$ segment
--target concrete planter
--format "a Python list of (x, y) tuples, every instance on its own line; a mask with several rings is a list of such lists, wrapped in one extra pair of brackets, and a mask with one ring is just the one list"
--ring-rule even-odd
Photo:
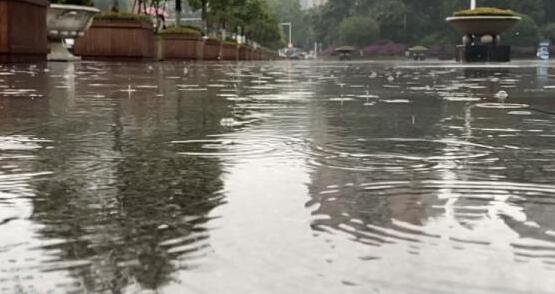
[(510, 46), (500, 44), (500, 34), (507, 31), (520, 21), (522, 17), (514, 16), (454, 16), (446, 19), (454, 28), (464, 33), (462, 40), (462, 45), (457, 46), (457, 60), (465, 62), (507, 62), (511, 60), (511, 50)]
[(84, 59), (95, 60), (107, 60), (111, 59), (122, 60), (132, 60), (153, 59), (155, 54), (154, 43), (154, 34), (152, 25), (150, 22), (135, 20), (94, 20), (90, 28), (83, 37), (77, 39), (75, 45), (75, 54), (80, 56)]
[(248, 60), (257, 60), (257, 53), (255, 49), (250, 47), (248, 49)]
[(160, 34), (157, 38), (157, 60), (198, 60), (202, 58), (202, 46), (203, 42), (201, 38), (198, 36), (182, 34)]
[(216, 40), (209, 39), (204, 41), (203, 52), (203, 60), (220, 60), (221, 58), (220, 54), (221, 44), (220, 42)]
[(50, 51), (48, 55), (48, 60), (71, 61), (78, 60), (81, 59), (71, 54), (63, 44), (63, 39), (70, 38), (76, 38), (84, 35), (85, 31), (88, 30), (92, 23), (94, 16), (100, 12), (98, 9), (91, 7), (71, 5), (67, 5), (51, 4), (47, 12), (47, 25), (49, 45)]
[(230, 61), (237, 60), (238, 58), (238, 45), (234, 44), (223, 43), (222, 46), (222, 60)]
[(47, 44), (46, 13), (49, 2), (45, 0), (0, 0), (0, 62), (30, 62), (45, 61), (48, 50)]
[(446, 19), (450, 24), (458, 30), (466, 34), (484, 35), (485, 34), (498, 35), (509, 30), (521, 20), (521, 17), (513, 16), (462, 16), (460, 17), (450, 17)]
[(248, 52), (248, 48), (246, 46), (241, 45), (238, 49), (238, 60), (245, 60), (243, 61), (249, 60)]

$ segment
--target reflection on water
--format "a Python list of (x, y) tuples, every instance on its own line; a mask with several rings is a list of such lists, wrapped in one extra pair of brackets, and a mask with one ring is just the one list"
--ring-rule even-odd
[(555, 126), (549, 63), (514, 63), (501, 67), (474, 67), (437, 63), (416, 64), (400, 62), (352, 63), (168, 63), (150, 64), (84, 63), (51, 63), (47, 67), (23, 65), (0, 66), (0, 254), (0, 293), (442, 293), (455, 290), (459, 293), (550, 293), (555, 287), (555, 163)]

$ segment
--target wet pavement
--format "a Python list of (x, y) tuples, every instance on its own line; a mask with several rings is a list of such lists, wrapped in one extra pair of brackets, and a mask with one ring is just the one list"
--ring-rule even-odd
[(0, 293), (7, 293), (373, 293), (553, 293), (555, 279), (555, 63), (518, 62), (502, 65), (463, 66), (450, 63), (371, 62), (367, 63), (309, 62), (241, 63), (51, 63), (47, 65), (0, 65)]

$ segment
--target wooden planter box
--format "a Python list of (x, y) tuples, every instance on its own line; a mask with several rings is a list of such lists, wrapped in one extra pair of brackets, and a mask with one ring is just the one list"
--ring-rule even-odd
[(221, 43), (218, 41), (209, 39), (204, 42), (203, 55), (203, 60), (218, 60), (220, 59), (220, 55)]
[(144, 21), (126, 20), (95, 20), (90, 28), (83, 37), (77, 39), (75, 43), (74, 54), (80, 56), (84, 59), (114, 59), (129, 60), (152, 59), (154, 56), (154, 36), (152, 24)]
[(203, 43), (200, 37), (196, 36), (181, 34), (160, 34), (157, 39), (157, 60), (195, 60), (202, 59), (202, 45)]
[(0, 0), (0, 62), (30, 62), (45, 61), (48, 50), (47, 43), (46, 13), (49, 2), (45, 0)]
[(261, 49), (257, 49), (253, 51), (254, 59), (255, 60), (263, 60), (262, 52)]
[(248, 60), (257, 60), (256, 52), (255, 49), (249, 47), (248, 50)]
[(241, 60), (246, 61), (244, 60), (249, 60), (248, 51), (248, 47), (242, 46), (240, 46), (238, 50), (238, 59)]
[(222, 59), (228, 61), (237, 60), (238, 54), (238, 48), (236, 44), (230, 44), (224, 43), (222, 46)]

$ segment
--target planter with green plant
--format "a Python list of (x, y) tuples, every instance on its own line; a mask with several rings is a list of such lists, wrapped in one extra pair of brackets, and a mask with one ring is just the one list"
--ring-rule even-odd
[(86, 31), (90, 28), (94, 18), (100, 11), (92, 6), (92, 0), (52, 0), (48, 9), (47, 16), (47, 24), (49, 47), (48, 59), (53, 60), (68, 61), (79, 60), (80, 58), (73, 55), (69, 52), (64, 44), (66, 39), (75, 39), (84, 35)]
[(249, 60), (249, 47), (243, 44), (240, 44), (238, 48), (238, 59), (241, 60)]
[(0, 63), (9, 62), (28, 62), (45, 61), (47, 53), (47, 37), (46, 20), (47, 8), (49, 4), (47, 0), (0, 0)]
[(169, 60), (173, 59), (194, 60), (202, 59), (202, 31), (198, 28), (190, 26), (182, 26), (178, 27), (174, 26), (175, 27), (169, 27), (159, 32), (156, 39), (157, 57), (158, 60)]
[(221, 54), (222, 60), (229, 60), (227, 61), (233, 60), (237, 60), (238, 58), (238, 48), (239, 44), (236, 41), (232, 40), (227, 40), (222, 42), (222, 47)]
[(458, 11), (451, 17), (447, 18), (447, 21), (451, 24), (458, 30), (466, 34), (475, 34), (479, 35), (488, 34), (499, 35), (514, 26), (522, 18), (510, 10), (488, 7), (478, 7), (480, 8)]
[(221, 49), (222, 45), (220, 41), (216, 39), (208, 38), (203, 41), (203, 51), (202, 49), (203, 56), (202, 60), (220, 60), (222, 56), (221, 55)]
[(81, 56), (85, 59), (118, 59), (125, 60), (148, 59), (154, 58), (155, 51), (154, 44), (154, 33), (151, 19), (149, 16), (130, 13), (116, 12), (106, 12), (96, 16), (89, 30), (83, 37), (76, 40), (75, 49), (75, 53)]
[(501, 44), (501, 34), (509, 30), (521, 20), (521, 17), (517, 14), (510, 10), (488, 7), (480, 7), (474, 9), (464, 10), (455, 12), (453, 16), (446, 19), (454, 28), (463, 33), (462, 44), (458, 46), (457, 59), (470, 62), (485, 62), (489, 61), (500, 62), (505, 62), (510, 60), (510, 46)]

